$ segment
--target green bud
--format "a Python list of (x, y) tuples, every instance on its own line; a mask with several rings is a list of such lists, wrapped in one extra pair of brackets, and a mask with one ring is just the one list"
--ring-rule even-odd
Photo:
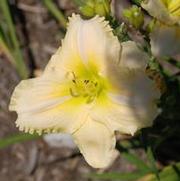
[(85, 4), (90, 7), (93, 8), (94, 8), (95, 0), (87, 0)]
[(130, 23), (131, 24), (136, 28), (138, 29), (143, 25), (144, 21), (144, 16), (142, 10), (141, 12), (141, 8), (135, 5), (130, 8), (123, 11), (123, 15)]
[(153, 21), (152, 19), (148, 25), (147, 24), (146, 31), (149, 33), (151, 33), (153, 30), (155, 26), (156, 22), (157, 21), (153, 19)]
[(105, 16), (105, 17), (109, 16), (110, 12), (110, 1), (108, 0), (96, 0), (95, 7), (95, 13), (101, 16)]
[(84, 16), (89, 17), (93, 17), (95, 13), (94, 10), (95, 9), (89, 6), (83, 6), (79, 8), (80, 11)]
[(95, 8), (95, 13), (101, 16), (106, 16), (106, 11), (102, 3), (96, 3)]
[(98, 14), (98, 15), (108, 17), (110, 14), (110, 0), (88, 0), (79, 8), (82, 15), (83, 15), (90, 18)]

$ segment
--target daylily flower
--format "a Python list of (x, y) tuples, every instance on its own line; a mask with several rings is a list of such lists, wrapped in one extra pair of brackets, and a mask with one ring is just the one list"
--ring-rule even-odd
[(20, 130), (32, 133), (35, 131), (39, 133), (61, 132), (71, 134), (87, 162), (93, 167), (100, 168), (108, 166), (114, 156), (115, 148), (115, 138), (114, 131), (133, 135), (138, 129), (152, 125), (154, 119), (158, 113), (155, 101), (159, 98), (160, 94), (153, 81), (146, 75), (145, 70), (148, 60), (147, 55), (139, 49), (135, 43), (130, 41), (120, 44), (117, 38), (113, 34), (108, 22), (97, 16), (89, 20), (82, 20), (79, 15), (73, 15), (70, 19), (67, 32), (61, 46), (52, 57), (42, 76), (32, 79), (21, 81), (15, 89), (10, 102), (10, 110), (14, 110), (19, 114), (16, 123)]
[(142, 5), (142, 7), (148, 11), (150, 15), (156, 18), (162, 22), (166, 24), (167, 24), (171, 25), (180, 23), (180, 0), (144, 0), (141, 5)]
[(172, 26), (161, 24), (160, 22), (156, 22), (155, 26), (150, 36), (151, 42), (151, 48), (153, 55), (157, 56), (155, 57), (166, 56), (175, 56), (180, 55), (180, 26)]
[(155, 24), (154, 29), (150, 37), (151, 41), (152, 52), (156, 57), (163, 56), (175, 56), (180, 54), (180, 0), (146, 0), (141, 3), (143, 8), (149, 12), (149, 14), (158, 20)]

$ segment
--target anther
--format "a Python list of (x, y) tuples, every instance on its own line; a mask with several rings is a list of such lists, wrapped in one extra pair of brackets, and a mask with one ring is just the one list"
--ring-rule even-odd
[(70, 80), (75, 80), (76, 78), (75, 73), (73, 72), (67, 72), (66, 77)]
[(73, 91), (71, 87), (69, 90), (70, 90), (70, 94), (74, 97), (76, 97), (80, 96), (77, 92)]
[(84, 83), (87, 84), (89, 83), (89, 80), (84, 80)]

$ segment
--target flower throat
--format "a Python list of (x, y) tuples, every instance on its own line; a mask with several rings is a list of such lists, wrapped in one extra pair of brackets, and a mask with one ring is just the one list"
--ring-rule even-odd
[(103, 88), (102, 84), (101, 83), (100, 79), (96, 78), (97, 77), (86, 78), (76, 77), (76, 76), (73, 71), (73, 74), (72, 72), (73, 78), (71, 80), (71, 85), (69, 90), (71, 95), (71, 96), (76, 97), (82, 97), (86, 99), (86, 102), (87, 104), (93, 102), (94, 100), (100, 93)]

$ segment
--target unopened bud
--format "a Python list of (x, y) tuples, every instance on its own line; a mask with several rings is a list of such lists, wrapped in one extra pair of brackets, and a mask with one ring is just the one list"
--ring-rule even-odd
[(152, 19), (154, 20), (151, 20), (149, 24), (147, 25), (146, 30), (148, 33), (151, 33), (153, 30), (156, 24), (156, 20)]
[(89, 17), (89, 18), (94, 16), (97, 15), (108, 17), (110, 14), (110, 0), (88, 0), (79, 8), (80, 10), (80, 11), (84, 16)]
[(101, 16), (105, 16), (105, 17), (109, 16), (110, 12), (110, 1), (108, 0), (96, 0), (95, 7), (95, 13)]
[(93, 17), (94, 15), (94, 8), (93, 8), (89, 6), (83, 6), (79, 8), (80, 11), (84, 16), (89, 17)]
[(139, 28), (143, 25), (144, 21), (144, 16), (142, 10), (141, 12), (141, 8), (135, 5), (130, 8), (123, 11), (123, 15), (130, 23), (131, 24), (136, 28), (138, 29)]

